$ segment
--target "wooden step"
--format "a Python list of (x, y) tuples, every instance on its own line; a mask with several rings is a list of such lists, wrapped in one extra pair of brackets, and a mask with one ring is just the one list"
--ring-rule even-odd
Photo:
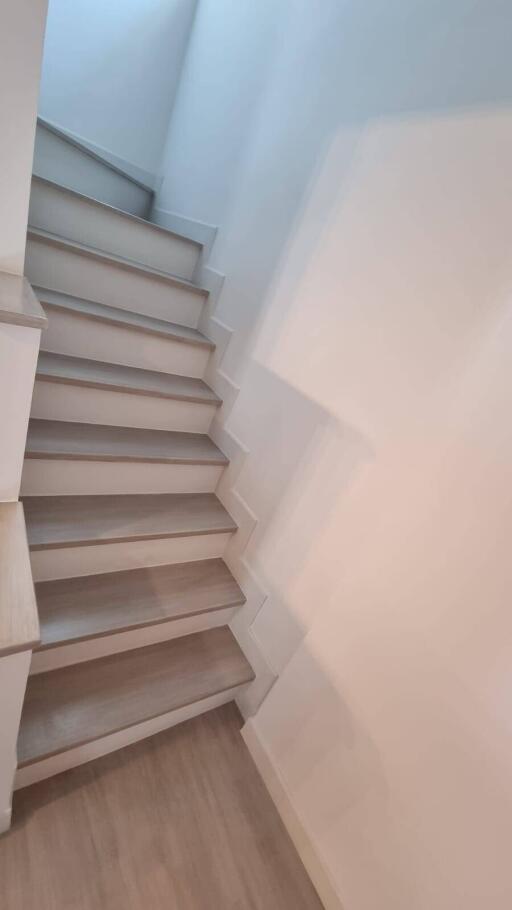
[(191, 293), (205, 299), (209, 296), (209, 291), (205, 288), (201, 287), (190, 281), (173, 274), (112, 253), (107, 253), (101, 250), (83, 243), (68, 239), (50, 231), (44, 230), (39, 228), (29, 227), (27, 234), (28, 240), (34, 240), (96, 261), (163, 282), (169, 285), (187, 290)]
[(159, 398), (167, 398), (216, 406), (221, 406), (221, 400), (206, 383), (199, 379), (153, 371), (48, 352), (42, 350), (39, 355), (36, 374), (36, 379), (42, 381), (68, 384), (148, 396)]
[[(32, 174), (32, 186), (44, 186), (70, 197), (89, 203), (100, 210), (116, 214), (128, 223), (136, 224), (167, 237), (185, 241), (195, 247), (201, 247), (200, 241), (190, 240), (175, 232), (143, 217), (124, 210), (103, 201), (60, 183), (52, 179)], [(136, 179), (126, 174), (122, 174), (132, 182), (139, 183)], [(152, 192), (150, 187), (145, 187)]]
[(93, 247), (66, 239), (49, 231), (29, 229), (27, 233), (27, 245), (25, 261), (25, 272), (31, 283), (43, 287), (54, 288), (67, 294), (137, 313), (142, 312), (149, 316), (197, 329), (209, 291), (185, 279), (164, 271), (140, 264), (122, 256), (105, 253)]
[(171, 565), (167, 565), (36, 583), (35, 587), (41, 631), (41, 642), (38, 651), (125, 631), (177, 620), (241, 605), (245, 602), (244, 596), (222, 559), (210, 559)]
[(27, 497), (23, 499), (27, 526), (28, 543), (31, 550), (67, 547), (86, 546), (119, 542), (234, 532), (237, 526), (215, 495), (208, 494), (163, 494), (36, 497)]
[[(132, 173), (122, 167), (120, 163), (116, 163), (103, 155), (99, 151), (91, 147), (89, 143), (82, 141), (76, 136), (71, 134), (60, 128), (52, 122), (39, 115), (37, 116), (36, 131), (41, 130), (55, 136), (65, 145), (77, 150), (84, 155), (95, 160), (104, 168), (108, 171), (116, 173), (132, 184), (139, 187), (147, 192), (151, 197), (155, 194), (153, 187), (148, 181), (136, 176)], [(52, 178), (40, 178), (49, 180)]]
[(149, 212), (154, 194), (152, 189), (92, 151), (48, 122), (38, 117), (36, 129), (33, 170), (34, 174), (53, 180), (129, 212), (146, 217)]
[(25, 458), (73, 460), (129, 462), (145, 462), (169, 464), (227, 465), (228, 459), (207, 435), (190, 433), (109, 426), (32, 418), (29, 423), (25, 454)]
[(59, 310), (73, 313), (92, 320), (148, 334), (155, 335), (179, 342), (198, 346), (213, 350), (216, 345), (197, 330), (143, 314), (87, 300), (44, 287), (33, 286), (33, 290), (45, 311)]
[(40, 674), (29, 679), (21, 721), (18, 743), (18, 766), (22, 767), (101, 738), (250, 682), (255, 677), (228, 627), (220, 627), (181, 638)]
[(29, 223), (31, 227), (52, 232), (73, 241), (85, 244), (97, 249), (188, 280), (192, 279), (202, 251), (202, 245), (154, 223), (49, 180), (32, 176), (29, 213)]

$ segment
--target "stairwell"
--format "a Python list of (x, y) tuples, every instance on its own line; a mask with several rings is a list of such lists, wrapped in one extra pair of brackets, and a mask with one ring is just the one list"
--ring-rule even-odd
[(202, 245), (147, 221), (152, 191), (62, 134), (41, 130), (31, 193), (25, 272), (49, 320), (41, 339), (21, 487), (40, 626), (40, 639), (34, 649), (19, 732), (16, 789), (116, 749), (234, 699), (255, 677), (228, 624), (246, 598), (221, 557), (237, 526), (214, 493), (229, 460), (208, 435), (210, 423), (222, 401), (202, 379), (215, 345), (196, 329), (209, 292), (195, 282)]

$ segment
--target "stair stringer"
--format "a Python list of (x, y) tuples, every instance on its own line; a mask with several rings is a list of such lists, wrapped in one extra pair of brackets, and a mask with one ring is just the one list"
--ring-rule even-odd
[(236, 488), (236, 482), (250, 451), (224, 424), (231, 411), (240, 389), (221, 367), (234, 331), (214, 315), (224, 282), (224, 275), (209, 266), (202, 265), (197, 279), (210, 293), (199, 322), (199, 330), (214, 342), (216, 347), (210, 358), (203, 378), (223, 400), (223, 404), (213, 419), (209, 431), (210, 436), (229, 459), (229, 464), (224, 470), (215, 491), (218, 498), (237, 523), (239, 529), (227, 545), (223, 558), (246, 597), (245, 605), (239, 608), (229, 625), (240, 647), (254, 670), (255, 678), (236, 698), (238, 706), (245, 719), (254, 715), (279, 675), (265, 657), (261, 645), (254, 632), (253, 625), (268, 596), (255, 571), (247, 559), (246, 552), (249, 542), (258, 522), (258, 517)]

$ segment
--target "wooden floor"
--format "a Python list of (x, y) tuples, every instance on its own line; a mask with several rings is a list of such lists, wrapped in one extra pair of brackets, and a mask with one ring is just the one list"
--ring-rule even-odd
[(0, 839), (0, 906), (6, 910), (321, 910), (321, 905), (269, 797), (239, 733), (241, 719), (233, 703), (118, 752), (18, 792), (15, 796), (13, 830)]

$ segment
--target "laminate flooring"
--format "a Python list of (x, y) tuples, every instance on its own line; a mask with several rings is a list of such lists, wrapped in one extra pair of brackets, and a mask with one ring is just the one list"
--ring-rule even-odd
[(241, 717), (232, 703), (127, 748), (17, 792), (14, 797), (12, 830), (0, 839), (0, 905), (3, 910), (321, 910), (321, 904), (291, 842), (240, 735)]

